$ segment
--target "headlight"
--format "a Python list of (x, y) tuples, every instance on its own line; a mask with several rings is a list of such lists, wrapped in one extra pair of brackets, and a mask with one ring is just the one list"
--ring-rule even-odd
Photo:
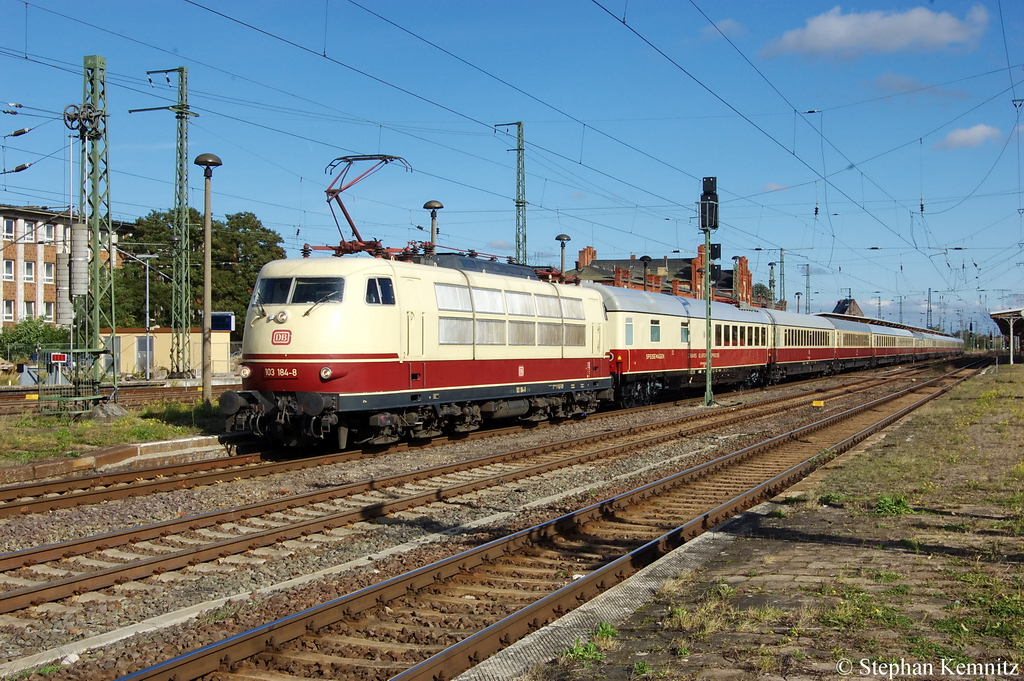
[(332, 368), (324, 366), (326, 367), (321, 368), (319, 374), (322, 380), (328, 380), (332, 377), (333, 373)]
[(280, 324), (284, 323), (288, 318), (287, 311), (281, 310), (273, 316), (273, 320)]
[(249, 377), (251, 375), (251, 371), (250, 367), (243, 365), (239, 369), (240, 377), (244, 379)]

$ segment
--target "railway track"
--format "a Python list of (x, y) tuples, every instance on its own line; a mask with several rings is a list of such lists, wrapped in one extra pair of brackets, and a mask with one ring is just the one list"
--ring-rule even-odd
[[(275, 555), (276, 545), (307, 536), (338, 531), (357, 522), (422, 506), (588, 462), (607, 461), (641, 449), (772, 416), (787, 410), (809, 409), (809, 398), (832, 401), (857, 395), (886, 384), (892, 377), (859, 378), (853, 385), (758, 400), (741, 406), (721, 407), (630, 428), (399, 474), (231, 508), (0, 555), (0, 584), (6, 583), (10, 590), (0, 593), (0, 614), (220, 559), (245, 563)], [(70, 503), (90, 491), (30, 503), (35, 510), (54, 503)], [(205, 484), (228, 479), (236, 473), (216, 470), (202, 473)], [(142, 482), (145, 487), (177, 488), (180, 480)], [(102, 499), (107, 490), (98, 490), (91, 499)], [(16, 511), (18, 502), (8, 505)]]
[[(46, 512), (149, 494), (299, 470), (315, 466), (335, 464), (377, 454), (377, 450), (361, 451), (355, 450), (296, 459), (280, 460), (291, 452), (280, 450), (265, 450), (251, 453), (183, 463), (157, 466), (0, 487), (0, 519), (12, 516)], [(886, 377), (859, 377), (844, 384), (848, 387), (876, 385), (879, 380), (916, 375), (928, 370), (928, 366), (904, 368)], [(610, 415), (636, 413), (673, 406), (695, 406), (703, 400), (691, 399), (662, 404), (635, 408), (591, 416), (592, 421)], [(455, 439), (464, 440), (497, 437), (518, 432), (522, 427), (516, 426), (458, 435)], [(792, 397), (796, 400), (818, 396), (822, 389), (810, 389)], [(426, 443), (396, 445), (393, 450), (422, 449)], [(760, 391), (744, 391), (735, 395)], [(440, 437), (439, 442), (451, 441)]]
[(869, 402), (560, 517), (339, 598), (314, 606), (125, 676), (123, 681), (182, 681), (203, 678), (219, 681), (280, 681), (321, 676), (404, 681), (449, 679), (633, 574), (671, 550), (734, 515), (772, 497), (819, 466), (972, 375), (971, 369), (960, 369), (945, 376)]

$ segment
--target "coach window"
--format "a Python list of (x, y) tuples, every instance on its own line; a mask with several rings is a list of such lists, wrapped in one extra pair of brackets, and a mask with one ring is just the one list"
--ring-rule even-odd
[(690, 339), (690, 334), (689, 330), (688, 323), (682, 321), (680, 332), (680, 343), (689, 343)]
[(722, 329), (720, 324), (715, 324), (715, 346), (722, 346)]
[(737, 346), (739, 345), (739, 327), (733, 324), (732, 329), (732, 345)]
[(746, 327), (741, 326), (739, 329), (740, 334), (739, 339), (739, 346), (746, 346)]
[(655, 319), (651, 320), (650, 335), (650, 339), (652, 343), (660, 342), (660, 320)]
[(633, 344), (633, 318), (625, 318), (625, 343), (627, 346)]
[(395, 302), (392, 279), (388, 278), (371, 278), (367, 279), (366, 298), (367, 304), (375, 304), (394, 305)]

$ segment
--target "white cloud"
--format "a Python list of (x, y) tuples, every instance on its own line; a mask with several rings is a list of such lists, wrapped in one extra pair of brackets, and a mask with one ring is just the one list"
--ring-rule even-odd
[(935, 149), (949, 149), (973, 147), (979, 146), (989, 139), (996, 139), (1001, 137), (1001, 133), (997, 128), (983, 124), (979, 124), (970, 128), (953, 130), (945, 138), (934, 145)]
[(762, 188), (763, 191), (779, 191), (786, 190), (790, 187), (770, 182), (765, 184)]
[(712, 26), (707, 26), (702, 29), (701, 34), (703, 38), (718, 38), (723, 34), (727, 37), (733, 38), (747, 35), (748, 31), (744, 25), (732, 19), (726, 19), (717, 22)]
[(942, 100), (965, 100), (970, 98), (969, 92), (960, 88), (948, 89), (907, 76), (890, 72), (886, 72), (878, 77), (872, 85), (876, 88), (887, 93), (906, 94), (916, 96), (929, 97)]
[(495, 253), (502, 252), (512, 252), (515, 250), (515, 246), (507, 240), (496, 240), (487, 243), (486, 246), (487, 250)]
[(902, 51), (932, 51), (944, 49), (952, 45), (973, 45), (985, 31), (989, 16), (987, 11), (982, 5), (976, 5), (969, 10), (965, 19), (961, 20), (946, 12), (934, 12), (922, 6), (902, 12), (883, 11), (843, 14), (838, 5), (830, 11), (807, 20), (806, 27), (788, 31), (779, 39), (762, 50), (761, 56), (770, 57), (793, 53), (809, 55), (854, 58), (867, 53), (881, 54)]

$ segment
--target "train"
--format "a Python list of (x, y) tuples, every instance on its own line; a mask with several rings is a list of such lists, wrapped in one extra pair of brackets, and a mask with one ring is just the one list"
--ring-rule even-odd
[(366, 256), (312, 257), (267, 262), (258, 276), (246, 315), (240, 364), (241, 389), (225, 392), (219, 400), (228, 431), (246, 431), (287, 446), (323, 445), (341, 449), (473, 431), (492, 422), (580, 418), (610, 405), (631, 406), (649, 404), (663, 394), (706, 384), (706, 333), (711, 333), (711, 372), (714, 385), (768, 386), (793, 376), (820, 375), (963, 354), (962, 340), (939, 332), (872, 319), (828, 314), (810, 315), (712, 302), (709, 325), (704, 300), (588, 282), (565, 282), (539, 277), (531, 268), (461, 253), (425, 254), (412, 258)]

